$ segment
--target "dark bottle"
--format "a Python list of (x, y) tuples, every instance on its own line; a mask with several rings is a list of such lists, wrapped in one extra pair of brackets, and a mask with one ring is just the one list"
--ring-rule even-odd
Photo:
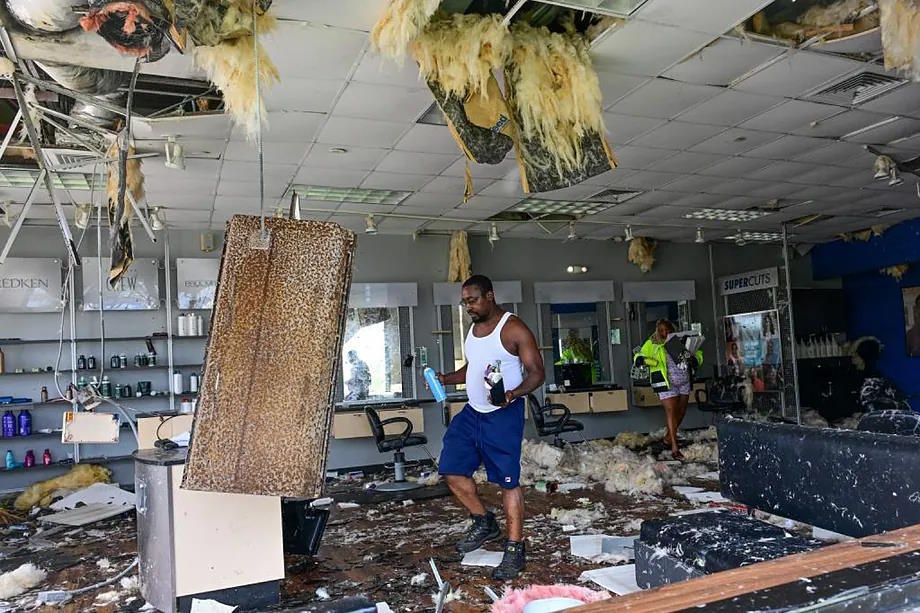
[(8, 410), (2, 415), (2, 438), (11, 438), (16, 436), (16, 418), (12, 411)]
[(41, 402), (46, 403), (48, 402), (49, 398), (49, 396), (47, 386), (42, 386), (41, 391)]
[(19, 412), (18, 419), (18, 428), (20, 436), (29, 436), (32, 432), (32, 420), (30, 412), (24, 409)]
[(87, 364), (85, 356), (81, 354), (78, 359), (77, 362), (77, 368), (78, 370), (82, 370), (86, 369)]
[(96, 368), (96, 359), (95, 357), (91, 355), (87, 360), (87, 368), (90, 370), (95, 370)]
[(43, 455), (42, 462), (44, 466), (47, 466), (52, 464), (52, 459), (51, 454), (49, 449), (45, 449)]
[(24, 466), (28, 468), (29, 467), (35, 467), (35, 457), (33, 451), (31, 450), (27, 450), (24, 459)]

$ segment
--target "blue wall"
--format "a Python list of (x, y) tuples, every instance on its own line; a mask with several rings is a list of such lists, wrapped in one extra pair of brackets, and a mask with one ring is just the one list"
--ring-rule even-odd
[[(920, 286), (920, 220), (913, 220), (890, 228), (881, 237), (875, 237), (868, 242), (856, 241), (849, 242), (837, 241), (816, 247), (812, 253), (815, 278), (841, 277), (846, 299), (849, 339), (855, 339), (861, 336), (876, 336), (884, 345), (879, 368), (907, 394), (920, 394), (920, 358), (907, 357), (902, 294), (902, 287)], [(880, 268), (908, 262), (912, 266), (899, 282), (879, 272)], [(911, 399), (915, 410), (920, 410), (920, 396)]]

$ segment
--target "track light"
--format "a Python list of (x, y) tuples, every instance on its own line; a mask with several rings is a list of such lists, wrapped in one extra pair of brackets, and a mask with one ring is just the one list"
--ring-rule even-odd
[(500, 240), (500, 235), (496, 223), (493, 222), (491, 225), (489, 234), (488, 239), (489, 243), (491, 244)]
[(185, 160), (182, 145), (178, 144), (174, 136), (169, 136), (165, 146), (165, 152), (166, 156), (165, 165), (168, 168), (176, 170), (185, 170)]
[(888, 185), (893, 187), (899, 185), (903, 183), (903, 179), (899, 175), (897, 168), (894, 166), (892, 166), (889, 180)]
[(746, 242), (743, 231), (739, 228), (737, 233), (735, 242), (738, 247), (743, 246), (747, 243)]
[(631, 226), (627, 225), (625, 231), (624, 239), (627, 243), (628, 242), (632, 241), (634, 238)]
[(150, 228), (154, 231), (159, 231), (165, 229), (165, 212), (159, 207), (151, 207), (149, 214), (149, 220)]
[(75, 226), (82, 230), (86, 230), (89, 226), (92, 214), (92, 205), (87, 203), (83, 204), (76, 205), (75, 220)]
[(567, 240), (577, 240), (577, 235), (575, 229), (575, 221), (570, 221), (568, 225), (568, 231)]
[(365, 233), (371, 235), (376, 235), (378, 232), (377, 224), (375, 219), (373, 215), (368, 215), (365, 219)]
[(705, 243), (705, 240), (702, 228), (697, 228), (696, 234), (695, 243), (700, 244), (701, 244)]
[(582, 274), (587, 273), (588, 269), (586, 266), (580, 265), (570, 265), (566, 267), (566, 272), (570, 274)]
[(874, 170), (874, 179), (879, 181), (889, 179), (891, 175), (892, 168), (894, 168), (894, 162), (889, 156), (883, 155), (878, 155), (873, 166)]

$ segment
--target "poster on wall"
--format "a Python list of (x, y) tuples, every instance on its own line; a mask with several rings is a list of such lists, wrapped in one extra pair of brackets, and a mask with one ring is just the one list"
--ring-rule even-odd
[(902, 289), (907, 353), (911, 357), (920, 357), (920, 287), (907, 287)]
[(212, 309), (213, 305), (221, 259), (213, 258), (176, 258), (177, 274), (177, 300), (179, 309)]
[(62, 287), (61, 260), (50, 258), (8, 258), (0, 268), (0, 312), (16, 313), (58, 312), (63, 308), (61, 299)]
[(758, 312), (728, 316), (724, 318), (724, 335), (726, 351), (725, 359), (726, 373), (731, 376), (740, 376), (750, 380), (755, 392), (776, 391), (783, 389), (781, 345), (779, 334), (779, 318), (776, 310)]
[[(109, 286), (107, 278), (111, 258), (102, 258), (103, 305), (106, 311), (149, 310), (158, 310), (160, 306), (159, 287), (159, 273), (157, 259), (137, 259), (119, 281), (114, 289)], [(82, 268), (83, 281), (82, 308), (85, 311), (99, 310), (98, 268), (100, 264), (99, 258), (84, 257)]]

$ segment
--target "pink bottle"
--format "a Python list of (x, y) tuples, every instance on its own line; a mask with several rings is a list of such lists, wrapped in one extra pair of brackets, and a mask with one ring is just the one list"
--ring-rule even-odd
[(46, 449), (43, 454), (43, 465), (47, 466), (52, 464), (52, 460), (51, 456), (50, 451), (49, 449)]
[(24, 460), (24, 465), (26, 468), (35, 466), (35, 457), (33, 452), (31, 449), (26, 452)]

